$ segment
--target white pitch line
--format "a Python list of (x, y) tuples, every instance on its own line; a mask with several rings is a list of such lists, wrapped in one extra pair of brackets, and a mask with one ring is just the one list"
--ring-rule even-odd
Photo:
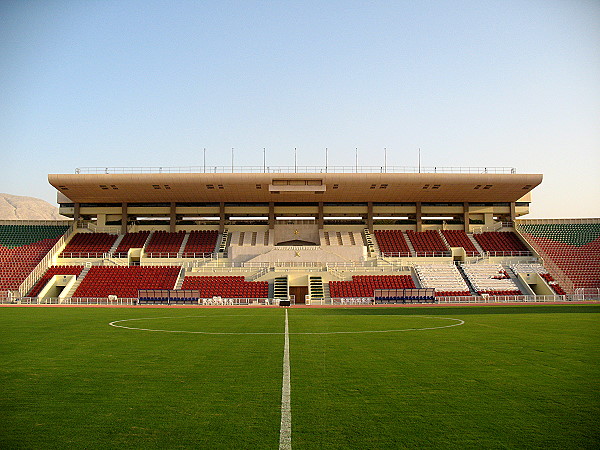
[(284, 347), (283, 368), (282, 399), (281, 412), (281, 422), (279, 448), (281, 450), (291, 450), (291, 383), (290, 370), (289, 347), (288, 311), (286, 308), (285, 313)]
[[(122, 322), (150, 320), (165, 319), (177, 319), (186, 318), (209, 317), (207, 316), (183, 316), (179, 317), (153, 317), (137, 318), (117, 320), (109, 323), (110, 326), (129, 330), (142, 331), (173, 333), (184, 333), (206, 335), (280, 335), (286, 333), (274, 332), (218, 332), (156, 329), (148, 328), (130, 327), (119, 324)], [(394, 316), (397, 317), (404, 317), (436, 319), (453, 321), (457, 322), (447, 325), (434, 327), (412, 328), (398, 329), (376, 330), (348, 331), (312, 332), (298, 332), (288, 333), (294, 335), (325, 335), (348, 334), (390, 333), (413, 331), (421, 331), (434, 330), (459, 326), (465, 323), (463, 320), (454, 318), (431, 316), (411, 315), (409, 316)], [(369, 315), (372, 316), (381, 316), (394, 317), (388, 315)], [(244, 316), (242, 315), (226, 315), (229, 316)], [(337, 316), (346, 316), (344, 315), (334, 315)]]

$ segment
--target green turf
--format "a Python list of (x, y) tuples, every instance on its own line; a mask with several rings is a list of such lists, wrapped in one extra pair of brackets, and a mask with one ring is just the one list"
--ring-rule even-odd
[[(599, 448), (600, 437), (596, 423), (600, 413), (600, 305), (571, 306), (289, 309), (292, 410), (292, 448)], [(46, 308), (0, 308), (0, 412), (0, 448), (277, 448), (279, 437), (284, 319), (284, 309)], [(140, 318), (119, 325), (172, 332), (130, 330), (108, 326), (109, 321)], [(449, 317), (464, 320), (463, 326), (416, 331), (459, 323), (438, 318)], [(203, 334), (220, 332), (253, 334)]]

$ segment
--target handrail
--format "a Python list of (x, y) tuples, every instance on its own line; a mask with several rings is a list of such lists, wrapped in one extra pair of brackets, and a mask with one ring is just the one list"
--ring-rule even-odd
[(176, 167), (83, 167), (74, 169), (76, 174), (109, 174), (172, 173), (445, 173), (516, 174), (516, 167), (468, 167), (434, 166), (423, 167), (407, 166), (360, 166), (356, 165), (342, 166), (263, 166), (239, 166), (225, 165), (223, 166), (198, 166)]
[(0, 220), (0, 225), (31, 225), (36, 226), (34, 225), (53, 226), (70, 226), (75, 222), (71, 219), (67, 220)]
[(596, 224), (600, 223), (600, 218), (566, 218), (564, 219), (516, 219), (516, 223), (519, 225), (529, 225), (552, 224)]
[(21, 284), (18, 289), (19, 295), (25, 295), (34, 285), (37, 281), (45, 272), (52, 263), (53, 259), (65, 243), (68, 237), (74, 232), (73, 221), (71, 221), (70, 226), (65, 232), (30, 273)]

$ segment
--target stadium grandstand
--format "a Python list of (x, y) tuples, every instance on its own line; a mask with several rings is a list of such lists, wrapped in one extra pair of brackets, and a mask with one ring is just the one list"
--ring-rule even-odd
[(72, 174), (52, 174), (47, 177), (57, 193), (60, 214), (71, 219), (63, 221), (0, 221), (0, 297), (3, 302), (46, 304), (289, 304), (375, 304), (377, 299), (395, 303), (532, 302), (600, 299), (600, 219), (523, 220), (529, 212), (531, 193), (542, 181), (541, 174), (520, 174), (513, 168), (408, 168), (407, 167), (334, 167), (84, 168)]

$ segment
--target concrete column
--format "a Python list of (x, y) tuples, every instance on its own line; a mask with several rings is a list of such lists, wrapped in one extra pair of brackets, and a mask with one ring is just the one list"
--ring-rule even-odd
[(415, 203), (416, 207), (416, 231), (421, 233), (422, 229), (422, 214), (421, 210), (422, 210), (421, 206), (421, 202), (417, 202)]
[(323, 202), (319, 202), (318, 205), (318, 211), (317, 222), (319, 230), (324, 228), (324, 207)]
[(120, 233), (122, 234), (126, 234), (127, 230), (128, 216), (128, 205), (126, 202), (122, 203), (121, 224), (121, 229)]
[(269, 229), (274, 229), (275, 221), (274, 204), (275, 203), (271, 202), (269, 204), (269, 214), (268, 219)]
[(220, 201), (219, 206), (219, 233), (223, 233), (225, 228), (225, 203)]
[(169, 223), (170, 227), (170, 232), (175, 232), (176, 230), (176, 218), (177, 220), (176, 213), (176, 203), (171, 201), (170, 206), (170, 219)]
[(367, 229), (368, 227), (370, 233), (373, 233), (373, 203), (368, 201), (367, 206)]
[(464, 201), (463, 206), (463, 211), (464, 231), (469, 234), (470, 228), (470, 222), (469, 207), (469, 203)]
[(513, 224), (513, 226), (516, 219), (516, 203), (514, 202), (510, 202), (510, 220)]
[(77, 222), (80, 218), (80, 203), (74, 203), (74, 221)]

